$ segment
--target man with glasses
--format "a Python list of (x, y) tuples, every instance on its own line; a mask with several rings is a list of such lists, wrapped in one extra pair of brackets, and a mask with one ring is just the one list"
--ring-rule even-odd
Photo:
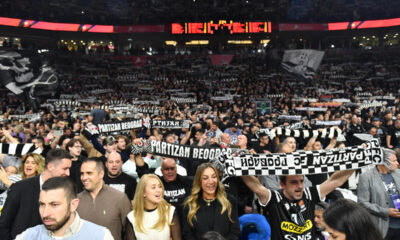
[(72, 158), (72, 163), (70, 171), (70, 178), (73, 180), (77, 187), (78, 193), (83, 190), (83, 186), (81, 181), (80, 178), (80, 170), (82, 162), (86, 157), (85, 157), (81, 155), (82, 151), (82, 144), (80, 140), (75, 138), (71, 140), (70, 140), (66, 146), (67, 151), (71, 154)]

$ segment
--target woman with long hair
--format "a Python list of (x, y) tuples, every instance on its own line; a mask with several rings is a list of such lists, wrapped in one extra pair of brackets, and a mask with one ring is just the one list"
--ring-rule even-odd
[(179, 218), (175, 210), (175, 207), (171, 205), (163, 198), (164, 194), (164, 187), (159, 177), (153, 174), (145, 174), (140, 179), (138, 183), (133, 201), (133, 210), (127, 216), (130, 224), (127, 224), (126, 235), (127, 235), (126, 239), (149, 240), (171, 240), (169, 239), (177, 240), (181, 240), (181, 236)]
[(24, 179), (36, 176), (40, 174), (44, 171), (45, 167), (45, 161), (43, 157), (39, 154), (34, 153), (30, 153), (25, 155), (19, 168), (19, 173), (8, 176), (2, 168), (0, 171), (0, 189), (4, 189), (3, 190), (7, 189), (14, 183)]
[(183, 230), (183, 238), (186, 240), (193, 240), (201, 238), (206, 232), (213, 231), (219, 232), (224, 238), (231, 240), (235, 240), (240, 238), (240, 230), (238, 217), (237, 204), (234, 198), (226, 194), (224, 185), (221, 183), (218, 170), (210, 163), (203, 163), (197, 168), (193, 183), (191, 195), (188, 197), (184, 204), (184, 219), (182, 220)]
[(366, 209), (360, 205), (350, 200), (344, 199), (340, 199), (331, 204), (325, 211), (323, 215), (324, 220), (326, 225), (326, 230), (330, 235), (329, 240), (383, 240), (382, 236), (379, 230)]

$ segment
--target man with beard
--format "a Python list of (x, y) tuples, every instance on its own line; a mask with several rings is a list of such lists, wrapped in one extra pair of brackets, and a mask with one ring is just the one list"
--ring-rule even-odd
[(275, 229), (271, 234), (271, 240), (292, 239), (315, 239), (316, 229), (313, 225), (315, 205), (332, 191), (339, 187), (350, 177), (354, 170), (344, 170), (333, 174), (324, 182), (320, 185), (309, 187), (304, 187), (304, 175), (294, 175), (280, 176), (280, 185), (281, 189), (273, 191), (263, 186), (257, 178), (253, 176), (243, 176), (242, 178), (246, 184), (258, 197), (258, 203), (262, 206), (263, 212), (271, 226), (271, 229)]
[(124, 193), (128, 196), (129, 200), (133, 200), (134, 195), (136, 188), (137, 183), (135, 179), (126, 174), (122, 172), (122, 167), (123, 161), (122, 163), (121, 155), (117, 152), (113, 152), (108, 155), (105, 165), (107, 169), (107, 174), (105, 174), (104, 179), (104, 183)]
[(128, 143), (128, 138), (126, 136), (122, 135), (118, 135), (114, 138), (116, 139), (117, 148), (117, 152), (120, 154), (123, 161), (123, 162), (127, 162), (125, 161), (129, 160), (129, 153), (127, 151), (126, 147)]
[(40, 175), (23, 180), (15, 183), (11, 186), (0, 217), (0, 240), (14, 239), (19, 234), (28, 228), (32, 227), (41, 223), (41, 218), (38, 210), (39, 206), (38, 201), (40, 193), (40, 190), (44, 182), (50, 178), (61, 176), (69, 176), (69, 170), (71, 166), (71, 155), (64, 150), (58, 149), (51, 149), (48, 153), (45, 160), (45, 171)]
[(15, 238), (16, 240), (33, 239), (43, 239), (47, 238), (56, 239), (64, 239), (68, 238), (79, 239), (85, 239), (108, 240), (113, 239), (111, 233), (108, 229), (85, 220), (81, 219), (76, 211), (80, 200), (77, 197), (77, 190), (75, 185), (68, 177), (55, 177), (49, 179), (43, 184), (39, 199), (39, 211), (43, 224), (29, 228)]

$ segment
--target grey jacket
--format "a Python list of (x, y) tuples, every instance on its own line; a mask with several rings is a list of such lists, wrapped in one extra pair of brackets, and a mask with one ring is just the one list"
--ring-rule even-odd
[[(386, 236), (389, 226), (389, 201), (392, 201), (387, 194), (386, 190), (379, 172), (377, 168), (375, 167), (366, 172), (362, 173), (360, 176), (358, 185), (357, 190), (358, 202), (367, 208), (373, 217), (378, 227), (382, 233), (384, 238)], [(399, 193), (400, 191), (400, 170), (397, 170), (391, 173)]]

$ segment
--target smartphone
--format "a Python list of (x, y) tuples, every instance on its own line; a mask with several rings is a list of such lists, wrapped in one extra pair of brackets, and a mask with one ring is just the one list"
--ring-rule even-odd
[(55, 137), (59, 136), (62, 136), (64, 134), (63, 130), (54, 130), (53, 136), (54, 135)]

